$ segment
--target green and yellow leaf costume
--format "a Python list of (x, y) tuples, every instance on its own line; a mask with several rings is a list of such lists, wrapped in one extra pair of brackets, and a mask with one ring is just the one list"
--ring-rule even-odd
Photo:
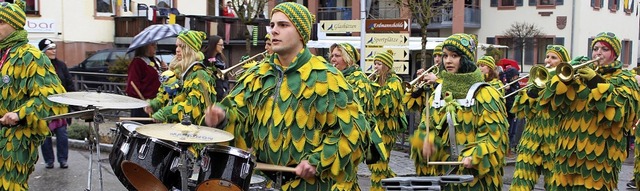
[(497, 90), (504, 96), (505, 94), (504, 88), (502, 88), (504, 85), (500, 79), (499, 78), (495, 78), (488, 82), (488, 83)]
[(39, 49), (28, 43), (26, 30), (18, 30), (0, 42), (0, 58), (10, 49), (6, 62), (1, 63), (0, 74), (0, 89), (1, 93), (0, 100), (0, 117), (9, 112), (16, 112), (20, 119), (17, 126), (8, 126), (0, 125), (0, 190), (29, 190), (27, 182), (30, 174), (34, 171), (34, 165), (38, 159), (38, 148), (50, 132), (47, 121), (41, 119), (49, 116), (62, 114), (67, 112), (67, 106), (49, 101), (47, 96), (66, 92), (55, 72), (54, 68), (50, 61)]
[(204, 110), (207, 106), (207, 102), (211, 104), (216, 102), (215, 79), (205, 68), (204, 65), (194, 61), (184, 74), (178, 71), (175, 74), (182, 74), (181, 76), (177, 76), (181, 82), (178, 83), (178, 90), (177, 94), (173, 96), (169, 96), (167, 92), (167, 88), (164, 88), (165, 84), (160, 87), (156, 98), (150, 101), (150, 105), (155, 112), (152, 116), (155, 119), (168, 123), (177, 123), (181, 122), (185, 114), (190, 116), (193, 124), (201, 125), (203, 122)]
[[(508, 138), (506, 128), (508, 124), (506, 117), (506, 109), (501, 95), (496, 89), (489, 85), (481, 86), (471, 94), (473, 101), (465, 100), (472, 85), (484, 81), (481, 71), (477, 69), (473, 72), (458, 74), (452, 74), (444, 71), (439, 74), (443, 82), (441, 91), (434, 91), (430, 99), (430, 117), (424, 115), (418, 128), (414, 133), (411, 139), (411, 157), (416, 163), (416, 170), (419, 175), (437, 176), (445, 174), (453, 166), (439, 165), (427, 165), (427, 161), (422, 154), (423, 141), (426, 135), (426, 128), (429, 128), (429, 139), (434, 145), (437, 151), (430, 156), (430, 161), (450, 161), (449, 128), (446, 119), (446, 113), (451, 112), (454, 123), (456, 143), (463, 147), (457, 161), (461, 161), (466, 157), (471, 157), (473, 168), (469, 169), (459, 166), (452, 174), (474, 175), (474, 180), (469, 183), (443, 185), (443, 190), (502, 190), (502, 180), (504, 161), (504, 155), (507, 149)], [(426, 127), (425, 120), (430, 120), (430, 126)]]
[[(380, 86), (376, 92), (373, 102), (374, 108), (372, 109), (375, 119), (375, 125), (380, 131), (386, 152), (384, 155), (389, 157), (398, 135), (407, 129), (407, 123), (405, 111), (405, 106), (402, 101), (404, 94), (404, 88), (402, 84), (402, 80), (394, 73), (389, 73), (386, 80), (386, 84)], [(396, 175), (389, 166), (390, 157), (386, 160), (382, 160), (376, 163), (368, 165), (369, 169), (371, 172), (371, 190), (382, 190), (381, 179), (396, 177)]]
[(257, 156), (258, 161), (283, 166), (294, 166), (306, 159), (317, 169), (316, 178), (305, 180), (298, 177), (283, 183), (282, 190), (309, 190), (313, 191), (342, 190), (359, 190), (357, 172), (357, 167), (364, 157), (363, 145), (366, 140), (365, 134), (369, 126), (364, 115), (360, 110), (353, 91), (339, 71), (310, 53), (308, 49), (304, 47), (288, 67), (283, 68), (277, 54), (271, 56), (270, 61), (261, 63), (249, 69), (239, 78), (238, 83), (229, 94), (219, 105), (225, 109), (227, 122), (225, 129), (235, 135), (233, 145), (242, 149), (252, 147)]
[(634, 75), (629, 71), (621, 69), (622, 63), (617, 61), (609, 65), (601, 66), (597, 72), (604, 79), (603, 83), (583, 82), (576, 80), (567, 83), (561, 82), (556, 75), (548, 82), (541, 101), (546, 100), (553, 106), (563, 111), (558, 131), (557, 150), (553, 172), (553, 190), (613, 190), (617, 189), (618, 174), (622, 163), (627, 157), (627, 138), (625, 134), (632, 133), (632, 126), (638, 118), (640, 91)]

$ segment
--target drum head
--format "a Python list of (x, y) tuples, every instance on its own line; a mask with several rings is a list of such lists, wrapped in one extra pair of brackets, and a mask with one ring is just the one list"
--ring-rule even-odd
[(211, 179), (201, 183), (197, 186), (196, 191), (213, 191), (211, 190), (220, 191), (242, 191), (242, 189), (236, 185), (231, 182), (226, 180), (215, 179)]
[(132, 162), (126, 160), (121, 163), (121, 167), (126, 177), (131, 184), (138, 190), (145, 190), (164, 191), (168, 191), (164, 184), (152, 174), (142, 167)]
[(138, 127), (142, 126), (142, 124), (135, 122), (124, 122), (123, 121), (122, 126), (130, 132), (131, 132), (135, 131)]

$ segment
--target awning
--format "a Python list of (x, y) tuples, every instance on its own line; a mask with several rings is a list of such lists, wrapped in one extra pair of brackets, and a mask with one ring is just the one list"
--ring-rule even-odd
[[(341, 43), (345, 42), (349, 43), (359, 50), (360, 46), (360, 37), (356, 36), (327, 36), (326, 38), (317, 40), (310, 40), (307, 45), (307, 47), (312, 48), (328, 48), (335, 43)], [(421, 41), (421, 37), (410, 37), (408, 46), (382, 46), (385, 48), (409, 48), (409, 50), (422, 50)], [(446, 38), (442, 38), (429, 37), (427, 40), (426, 49), (431, 50), (435, 48), (439, 43), (443, 42)], [(478, 48), (485, 48), (491, 45), (496, 48), (508, 48), (508, 46), (492, 44), (480, 43)]]

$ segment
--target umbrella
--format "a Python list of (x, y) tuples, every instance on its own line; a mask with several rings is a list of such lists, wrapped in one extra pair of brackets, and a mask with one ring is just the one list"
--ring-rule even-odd
[(186, 30), (183, 27), (177, 24), (158, 24), (149, 26), (142, 31), (134, 37), (127, 51), (128, 52), (133, 51), (138, 48), (157, 41), (171, 37), (176, 37), (180, 31)]
[(520, 66), (519, 66), (517, 61), (510, 59), (505, 59), (507, 58), (499, 60), (499, 61), (497, 65), (502, 67), (504, 72), (505, 71), (506, 71), (508, 67), (513, 67), (517, 69), (518, 71), (520, 70)]

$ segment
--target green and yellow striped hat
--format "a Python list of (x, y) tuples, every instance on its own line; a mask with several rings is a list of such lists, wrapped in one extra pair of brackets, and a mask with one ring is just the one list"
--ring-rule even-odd
[(360, 59), (360, 55), (356, 48), (351, 45), (352, 44), (346, 43), (341, 43), (338, 45), (344, 49), (351, 58), (354, 63), (357, 63)]
[(200, 51), (202, 44), (203, 41), (206, 37), (206, 33), (199, 31), (186, 30), (179, 33), (178, 38), (179, 39), (181, 40), (195, 51)]
[(496, 67), (495, 60), (492, 56), (483, 56), (479, 59), (478, 59), (477, 64), (479, 67), (482, 63), (483, 64), (487, 66), (491, 69), (493, 70)]
[(442, 55), (443, 53), (442, 46), (443, 48), (443, 43), (439, 43), (438, 46), (437, 44), (433, 51), (433, 54), (431, 55)]
[(1, 20), (7, 23), (17, 30), (21, 30), (24, 29), (24, 26), (26, 22), (26, 15), (24, 11), (25, 5), (23, 1), (21, 0), (15, 0), (14, 3), (4, 2), (0, 2), (0, 20)]
[(389, 50), (382, 52), (377, 53), (375, 57), (374, 56), (374, 61), (378, 60), (382, 62), (385, 65), (391, 69), (393, 69), (393, 51)]
[(276, 12), (281, 12), (285, 14), (293, 24), (302, 38), (305, 47), (310, 38), (311, 33), (312, 25), (315, 21), (315, 16), (310, 13), (308, 9), (304, 6), (300, 4), (291, 2), (285, 2), (277, 5), (271, 12), (271, 17)]
[(613, 50), (615, 55), (616, 55), (616, 59), (620, 54), (621, 48), (621, 43), (614, 33), (610, 32), (601, 32), (603, 33), (599, 33), (593, 40), (591, 44), (591, 48), (598, 42), (603, 41), (607, 43)]
[(459, 50), (473, 62), (475, 61), (475, 50), (477, 45), (477, 41), (474, 38), (474, 37), (468, 34), (461, 33), (457, 33), (450, 36), (443, 42), (443, 47), (446, 46), (452, 46), (458, 49)]
[(571, 59), (565, 47), (561, 45), (548, 45), (547, 48), (546, 54), (551, 53), (553, 53), (557, 55), (561, 60), (561, 62), (569, 62)]

